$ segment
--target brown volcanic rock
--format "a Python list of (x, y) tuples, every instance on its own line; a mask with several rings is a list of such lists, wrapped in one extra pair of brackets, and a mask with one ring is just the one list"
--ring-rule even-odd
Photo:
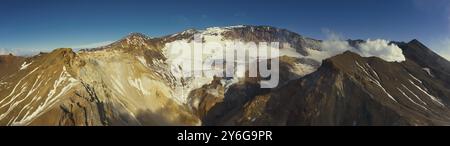
[(24, 57), (14, 56), (11, 54), (9, 55), (0, 55), (0, 79), (5, 76), (13, 73), (20, 69), (21, 65), (24, 63), (25, 59)]
[[(396, 63), (386, 62), (378, 58), (363, 58), (353, 53), (348, 52), (326, 60), (318, 71), (299, 80), (285, 87), (290, 88), (298, 86), (299, 91), (289, 94), (288, 90), (296, 91), (292, 89), (282, 89), (277, 93), (281, 93), (271, 98), (274, 102), (269, 101), (269, 109), (274, 109), (273, 113), (278, 116), (284, 113), (286, 117), (271, 118), (272, 119), (278, 119), (277, 124), (283, 123), (289, 125), (436, 125), (444, 125), (450, 122), (450, 114), (447, 101), (449, 96), (448, 89), (437, 86), (440, 83), (426, 84), (435, 81), (426, 78), (424, 72), (410, 72), (410, 70), (420, 70), (420, 67), (411, 62)], [(283, 112), (281, 108), (271, 107), (284, 103), (277, 101), (276, 97), (283, 98), (293, 105), (288, 106), (288, 110)], [(435, 88), (440, 88), (440, 91), (445, 92), (444, 96), (435, 97), (431, 97)], [(278, 121), (285, 118), (287, 121)], [(437, 102), (432, 98), (436, 98)]]
[(213, 81), (209, 84), (205, 85), (202, 87), (198, 89), (193, 89), (195, 90), (191, 91), (189, 95), (190, 99), (189, 103), (193, 108), (194, 112), (197, 116), (201, 118), (205, 117), (207, 113), (212, 107), (216, 105), (216, 103), (222, 102), (225, 93), (224, 88), (220, 81), (220, 78), (215, 77)]
[(423, 68), (427, 68), (429, 69), (431, 74), (440, 80), (444, 81), (446, 85), (446, 86), (450, 86), (450, 62), (444, 58), (440, 56), (427, 47), (417, 40), (413, 40), (407, 43), (396, 43), (403, 51), (403, 55), (404, 53), (405, 57), (413, 61), (419, 65)]
[(41, 115), (48, 110), (62, 98), (71, 91), (71, 87), (76, 86), (76, 82), (73, 79), (74, 76), (67, 71), (71, 68), (71, 62), (75, 57), (75, 53), (70, 49), (59, 49), (47, 54), (42, 54), (32, 57), (26, 59), (26, 65), (23, 65), (20, 70), (18, 70), (9, 76), (5, 76), (2, 80), (8, 84), (1, 87), (0, 94), (0, 125), (27, 125), (35, 118)]
[(285, 85), (268, 93), (254, 96), (244, 103), (240, 102), (235, 104), (243, 105), (242, 114), (231, 114), (223, 113), (222, 121), (229, 121), (223, 125), (446, 125), (450, 123), (450, 111), (448, 107), (449, 90), (437, 80), (427, 77), (426, 73), (420, 71), (420, 66), (410, 61), (399, 63), (387, 62), (375, 57), (365, 58), (350, 52), (345, 53), (323, 61), (322, 66), (315, 72), (300, 79), (292, 81)]

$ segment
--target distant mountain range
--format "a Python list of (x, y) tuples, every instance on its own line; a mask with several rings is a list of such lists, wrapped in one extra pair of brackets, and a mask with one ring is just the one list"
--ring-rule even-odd
[[(320, 40), (309, 38), (288, 30), (267, 26), (239, 25), (241, 26), (213, 27), (202, 30), (189, 29), (175, 34), (153, 38), (140, 33), (133, 33), (113, 43), (102, 47), (83, 49), (75, 52), (67, 47), (29, 57), (6, 55), (0, 55), (0, 125), (152, 125), (450, 125), (450, 62), (432, 51), (417, 40), (406, 42), (391, 42), (383, 40)], [(181, 57), (169, 53), (175, 44), (188, 44), (193, 41), (195, 36), (201, 36), (202, 42), (216, 42), (223, 44), (232, 40), (244, 43), (253, 42), (280, 42), (279, 55), (269, 59), (279, 59), (279, 85), (274, 88), (260, 88), (260, 84), (264, 77), (219, 77), (215, 76), (183, 77), (176, 76), (176, 72), (185, 72), (189, 69), (176, 66), (189, 59), (217, 60), (221, 53), (207, 47), (199, 59), (188, 55)], [(224, 71), (228, 69), (219, 67), (211, 70)]]

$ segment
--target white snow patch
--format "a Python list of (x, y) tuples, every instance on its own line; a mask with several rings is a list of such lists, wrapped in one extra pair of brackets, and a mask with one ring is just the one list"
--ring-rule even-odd
[(422, 104), (427, 105), (426, 102), (425, 102), (417, 95), (413, 92), (407, 87), (403, 84), (402, 85), (403, 87), (417, 99), (422, 103)]
[(362, 66), (356, 61), (355, 60), (355, 64), (360, 68), (361, 68), (364, 73), (369, 77), (368, 80), (372, 82), (379, 87), (380, 87), (380, 88), (389, 98), (398, 103), (398, 101), (389, 93), (387, 91), (381, 84), (380, 81), (379, 81), (367, 72), (365, 68)]
[[(63, 70), (61, 73), (59, 78), (54, 82), (53, 89), (48, 93), (47, 97), (44, 102), (39, 105), (38, 108), (29, 115), (26, 115), (19, 121), (11, 123), (11, 125), (26, 125), (30, 122), (36, 117), (40, 115), (46, 110), (51, 107), (58, 101), (61, 96), (65, 94), (74, 86), (78, 83), (78, 81), (70, 76), (70, 75), (66, 70), (65, 66), (63, 66)], [(59, 87), (62, 87), (57, 94), (56, 93)]]
[(369, 69), (376, 77), (376, 78), (380, 80), (380, 78), (375, 70), (374, 70), (367, 62), (366, 65)]
[(32, 64), (32, 62), (29, 63), (25, 62), (21, 65), (20, 71), (21, 70), (26, 69), (28, 66)]
[[(29, 123), (35, 117), (41, 114), (45, 110), (54, 105), (61, 95), (65, 94), (70, 88), (76, 84), (76, 80), (71, 77), (66, 71), (65, 66), (59, 77), (55, 82), (52, 90), (50, 90), (46, 99), (43, 103), (41, 103), (37, 109), (31, 113), (31, 109), (30, 106), (31, 102), (27, 104), (20, 109), (19, 113), (12, 117), (8, 124), (9, 125), (25, 125)], [(19, 100), (16, 100), (17, 96), (24, 95), (23, 92), (29, 88), (28, 83), (21, 84), (22, 81), (39, 68), (39, 66), (21, 79), (14, 88), (10, 95), (4, 98), (0, 103), (3, 103), (4, 100), (9, 98), (14, 92), (15, 96), (11, 98), (9, 102), (3, 104), (1, 108), (5, 107), (6, 105), (10, 105), (7, 111), (0, 115), (0, 119), (2, 119), (8, 115), (14, 109), (21, 103), (26, 100), (37, 90), (36, 88), (40, 86), (42, 82), (41, 75), (38, 75), (33, 84), (28, 92), (24, 97)], [(28, 110), (22, 118), (22, 119), (16, 122), (21, 115), (24, 110)], [(18, 93), (15, 93), (16, 88), (19, 85), (21, 85), (21, 91)], [(61, 88), (62, 87), (59, 91), (57, 95), (55, 95), (57, 88)], [(33, 98), (32, 102), (39, 99)], [(69, 82), (66, 86), (62, 84)]]
[(408, 75), (411, 76), (413, 79), (421, 84), (422, 84), (422, 81), (417, 78), (411, 74)]
[(389, 98), (398, 103), (396, 99), (390, 94), (389, 94), (383, 86), (382, 86), (379, 82), (375, 84), (380, 87), (384, 93), (388, 95)]
[(414, 82), (410, 80), (408, 81), (412, 84), (418, 89), (429, 97), (435, 102), (439, 104), (441, 106), (445, 106), (439, 99), (433, 96), (419, 86), (414, 83)]
[(361, 69), (366, 75), (371, 76), (364, 67), (360, 65), (356, 60), (355, 63), (360, 69), (361, 67)]
[(420, 104), (419, 104), (410, 98), (404, 91), (399, 88), (397, 88), (402, 94), (403, 95), (410, 101), (416, 105), (417, 105), (422, 108), (426, 110), (429, 110), (427, 108)]
[[(0, 104), (3, 103), (3, 102), (14, 94), (17, 88), (21, 83), (21, 82), (34, 72), (40, 67), (38, 67), (36, 68), (30, 72), (25, 76), (21, 79), (19, 81), (14, 87), (13, 89), (8, 96), (4, 97), (0, 102)], [(15, 99), (13, 98), (7, 103), (9, 103), (13, 100)], [(16, 95), (17, 97), (17, 94)]]
[(425, 70), (429, 76), (434, 77), (434, 75), (432, 74), (430, 69), (428, 68), (423, 68), (424, 72)]

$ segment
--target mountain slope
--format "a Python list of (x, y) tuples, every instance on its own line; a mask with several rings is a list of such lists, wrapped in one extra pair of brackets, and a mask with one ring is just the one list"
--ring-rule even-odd
[(17, 56), (13, 56), (12, 54), (8, 55), (0, 55), (0, 68), (2, 68), (2, 70), (0, 70), (0, 79), (4, 77), (5, 75), (9, 75), (13, 73), (18, 71), (21, 68), (27, 66), (25, 65), (29, 65), (24, 62), (25, 60), (25, 58)]
[(422, 67), (422, 69), (426, 72), (431, 76), (435, 77), (445, 82), (446, 86), (450, 86), (450, 62), (444, 58), (440, 56), (418, 41), (419, 40), (413, 40), (407, 43), (397, 43), (402, 49), (406, 57), (415, 62)]
[(78, 85), (78, 83), (70, 73), (71, 66), (70, 61), (75, 58), (75, 53), (68, 49), (59, 49), (47, 54), (43, 54), (29, 58), (27, 60), (17, 72), (11, 74), (5, 78), (2, 78), (3, 82), (7, 82), (7, 86), (3, 86), (0, 95), (5, 95), (0, 101), (0, 121), (1, 125), (11, 124), (12, 125), (17, 125), (28, 124), (36, 117), (42, 114), (60, 100), (71, 91), (73, 87)]
[(384, 61), (378, 58), (364, 58), (350, 52), (345, 52), (344, 54), (333, 57), (324, 61), (321, 67), (315, 72), (300, 79), (291, 82), (286, 85), (266, 94), (255, 96), (240, 109), (241, 114), (225, 114), (226, 120), (216, 120), (217, 116), (206, 120), (207, 125), (297, 125), (448, 125), (450, 120), (450, 112), (448, 108), (450, 91), (435, 79), (431, 78), (424, 72), (420, 72), (421, 67), (412, 62), (394, 63)]

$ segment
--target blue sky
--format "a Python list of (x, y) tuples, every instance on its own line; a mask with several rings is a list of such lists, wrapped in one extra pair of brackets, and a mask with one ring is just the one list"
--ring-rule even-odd
[(0, 7), (0, 48), (27, 50), (37, 49), (44, 50), (49, 50), (60, 47), (70, 47), (89, 46), (93, 44), (102, 44), (117, 40), (131, 32), (141, 32), (154, 37), (175, 33), (190, 28), (203, 28), (213, 26), (224, 26), (241, 24), (262, 25), (270, 25), (291, 30), (305, 36), (321, 39), (325, 39), (324, 29), (339, 33), (345, 37), (353, 39), (381, 38), (391, 40), (407, 41), (416, 38), (444, 56), (450, 57), (450, 1), (446, 0), (240, 0), (157, 0), (153, 1), (133, 0), (2, 0)]

